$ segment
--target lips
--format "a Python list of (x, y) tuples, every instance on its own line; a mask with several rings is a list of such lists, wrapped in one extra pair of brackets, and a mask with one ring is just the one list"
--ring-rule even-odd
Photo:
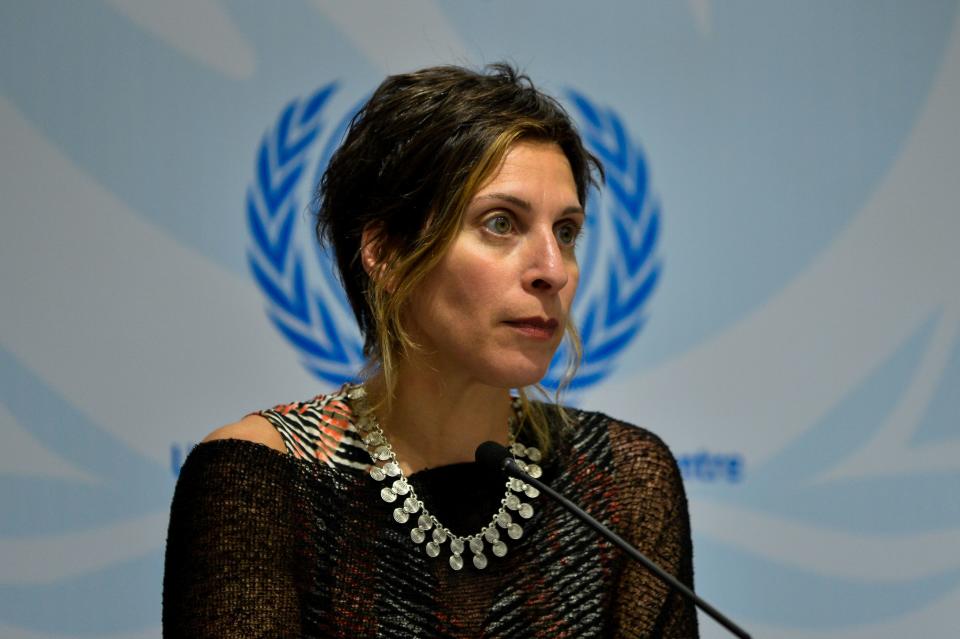
[(537, 339), (548, 339), (552, 338), (560, 323), (556, 319), (539, 317), (528, 317), (514, 320), (505, 321), (504, 323), (512, 327), (525, 336)]

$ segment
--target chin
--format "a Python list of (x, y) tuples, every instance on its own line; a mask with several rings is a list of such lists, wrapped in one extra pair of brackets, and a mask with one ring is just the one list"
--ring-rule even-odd
[(546, 363), (534, 362), (526, 360), (520, 362), (515, 362), (502, 367), (498, 376), (501, 381), (500, 386), (505, 386), (511, 388), (520, 388), (537, 384), (545, 377), (549, 369), (550, 359)]

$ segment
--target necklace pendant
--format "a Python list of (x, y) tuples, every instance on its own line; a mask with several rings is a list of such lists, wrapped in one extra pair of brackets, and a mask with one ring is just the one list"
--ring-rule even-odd
[(432, 521), (429, 516), (425, 514), (421, 514), (418, 520), (418, 526), (421, 530), (426, 531), (430, 530), (433, 526)]
[(484, 546), (483, 538), (478, 537), (470, 537), (468, 544), (472, 554), (472, 562), (476, 569), (481, 570), (485, 569), (488, 564), (488, 558), (483, 554)]
[(383, 465), (383, 470), (387, 476), (394, 477), (401, 475), (401, 470), (398, 464), (394, 461), (390, 461)]
[(449, 564), (453, 570), (458, 571), (462, 569), (464, 564), (463, 560), (460, 554), (453, 553), (449, 559)]
[(393, 491), (399, 495), (404, 496), (410, 492), (410, 488), (408, 484), (405, 479), (401, 478), (394, 481), (392, 485)]

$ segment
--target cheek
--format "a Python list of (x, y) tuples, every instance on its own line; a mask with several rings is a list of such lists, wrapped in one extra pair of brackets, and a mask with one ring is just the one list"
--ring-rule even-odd
[(479, 320), (483, 311), (488, 310), (493, 301), (488, 282), (489, 276), (485, 278), (483, 265), (453, 260), (442, 265), (442, 269), (422, 283), (416, 295), (419, 302), (418, 308), (421, 319), (441, 326), (464, 326), (466, 322)]
[(504, 290), (507, 285), (507, 274), (504, 270), (504, 260), (481, 259), (474, 256), (470, 259), (465, 259), (454, 263), (442, 283), (443, 289), (442, 295), (450, 304), (462, 309), (490, 309), (492, 304), (502, 297)]
[(486, 324), (488, 319), (494, 312), (499, 299), (501, 299), (502, 288), (489, 287), (482, 281), (465, 279), (458, 282), (456, 287), (446, 291), (444, 295), (444, 311), (453, 316), (459, 321), (474, 325)]

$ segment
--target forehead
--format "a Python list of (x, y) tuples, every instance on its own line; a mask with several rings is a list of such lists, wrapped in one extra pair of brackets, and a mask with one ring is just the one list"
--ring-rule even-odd
[(521, 140), (510, 146), (499, 163), (481, 183), (473, 197), (481, 197), (487, 193), (507, 188), (516, 189), (549, 185), (553, 189), (572, 192), (574, 198), (577, 199), (577, 188), (568, 158), (557, 143), (545, 141)]

